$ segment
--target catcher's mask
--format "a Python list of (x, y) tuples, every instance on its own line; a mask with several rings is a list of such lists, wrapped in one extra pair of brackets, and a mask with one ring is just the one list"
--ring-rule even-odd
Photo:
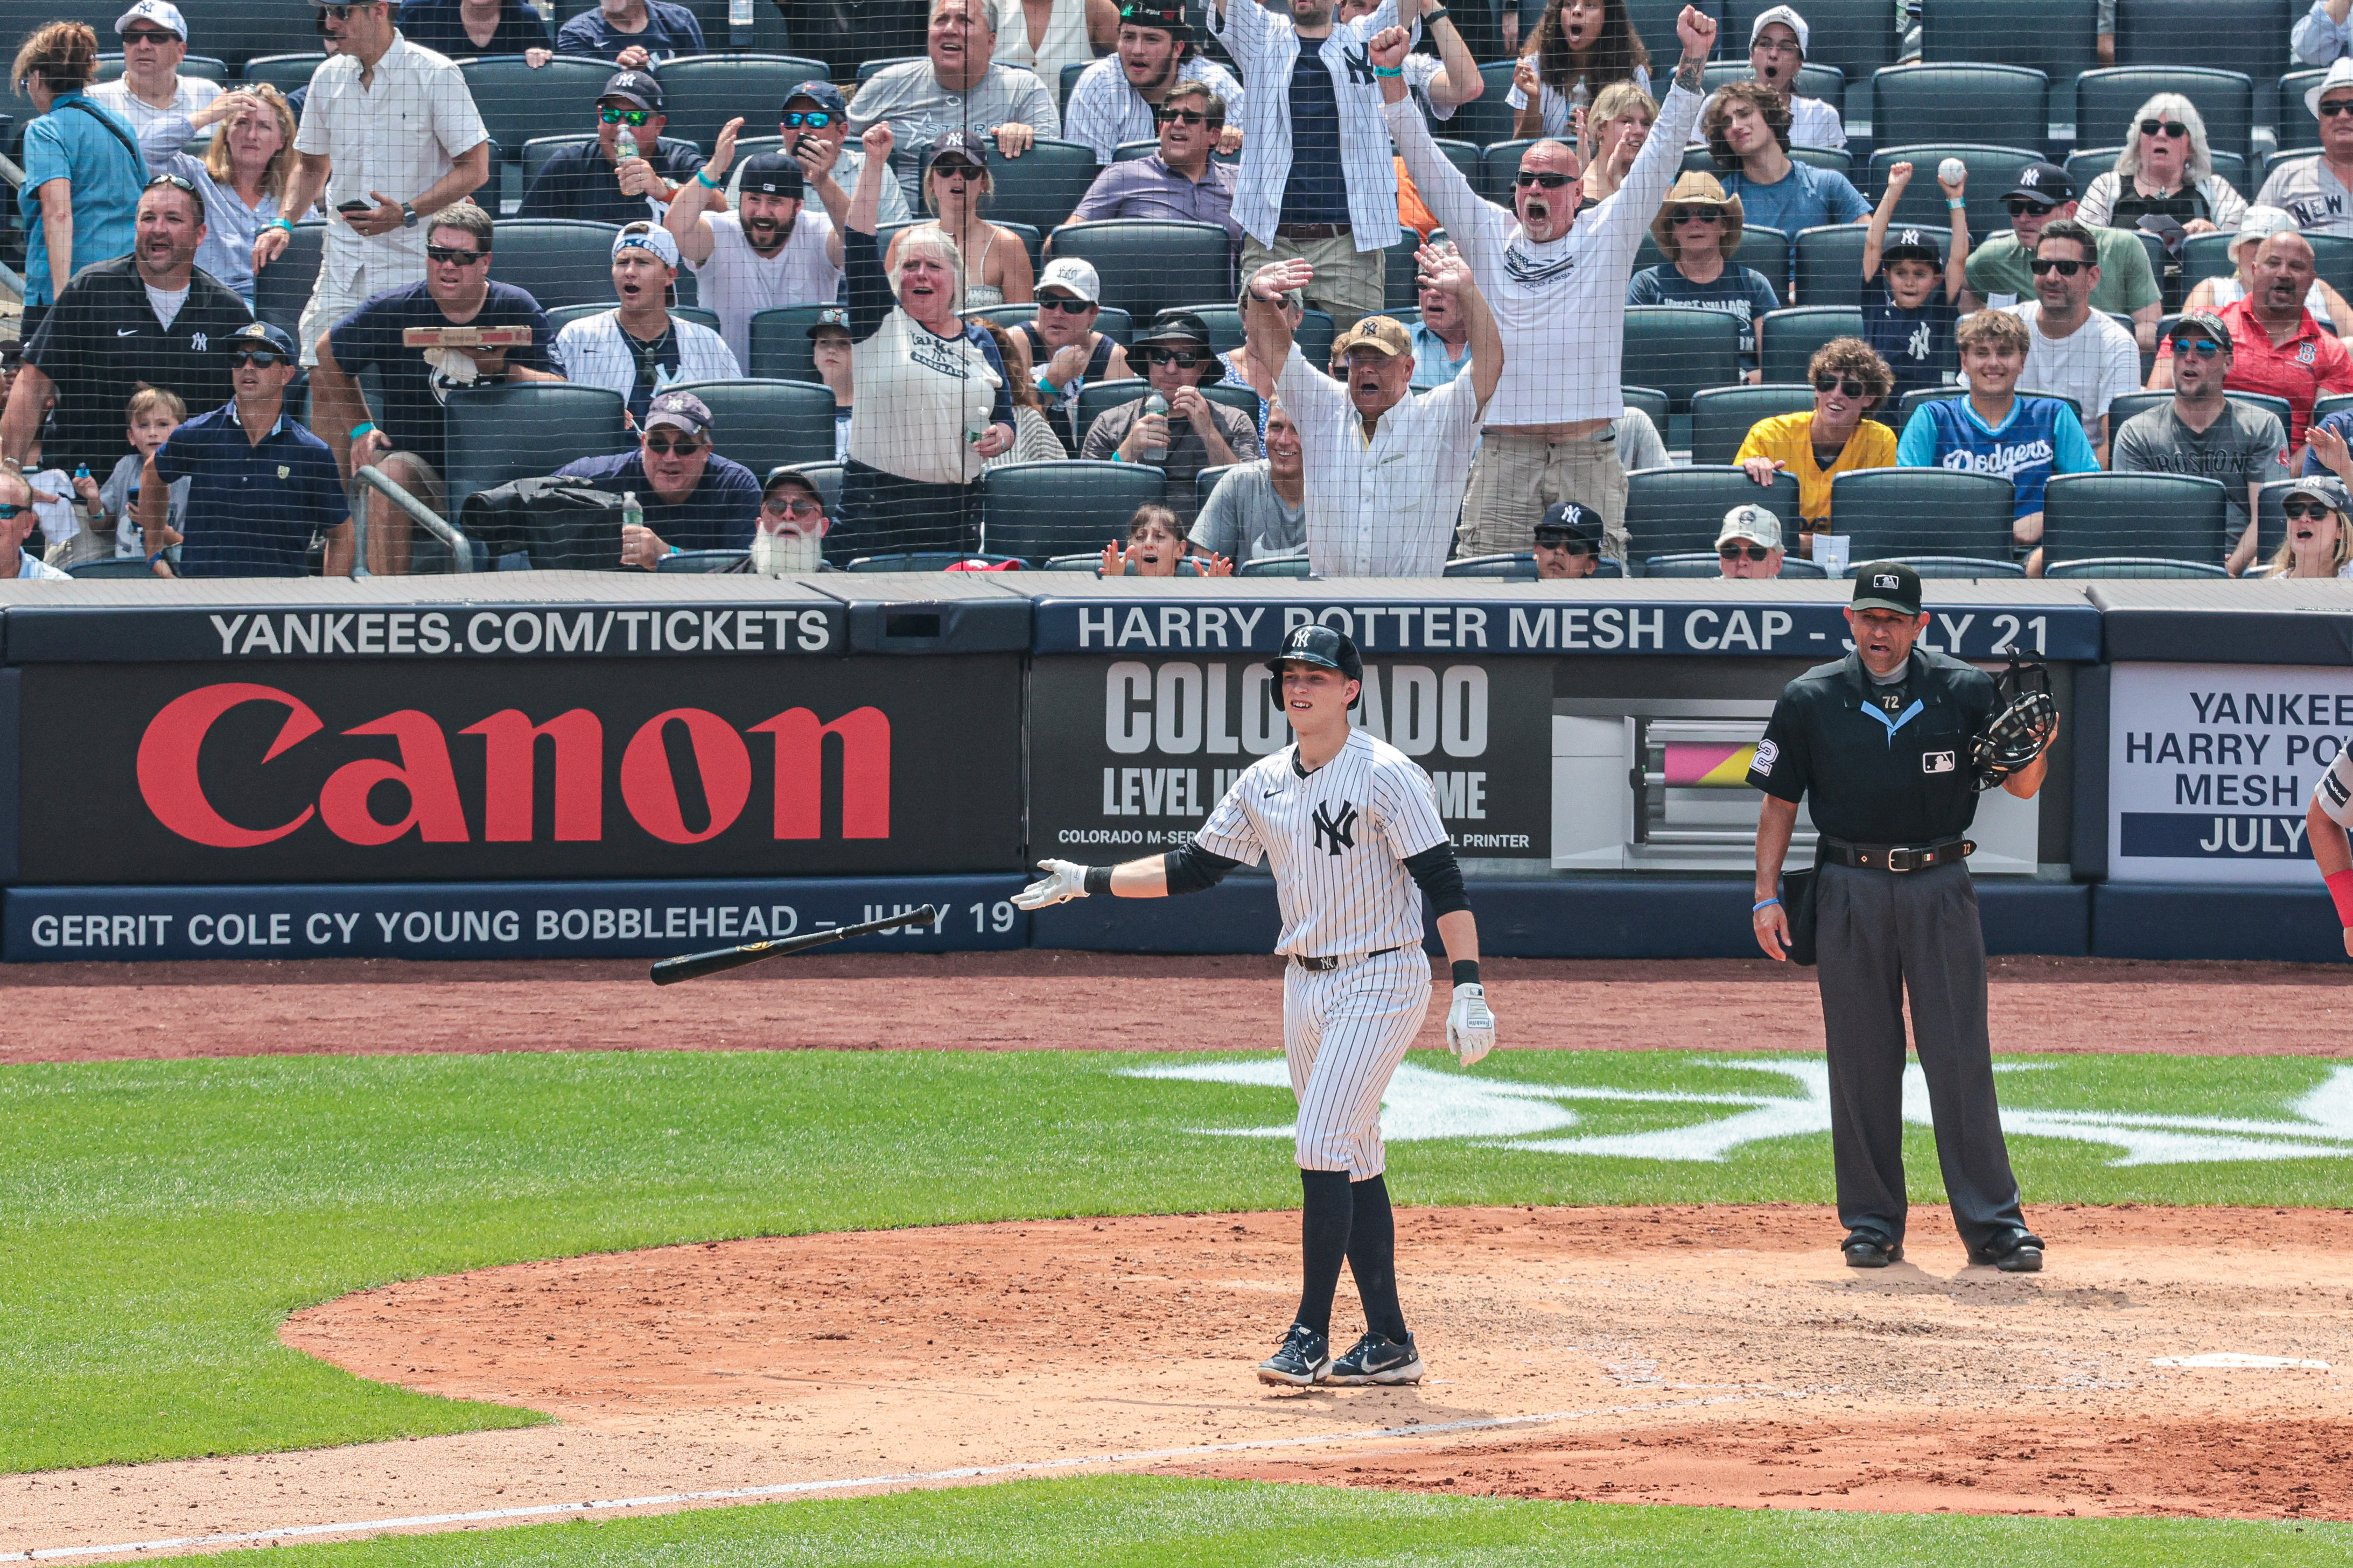
[(1996, 678), (1996, 701), (1985, 732), (1976, 740), (1972, 752), (1977, 788), (1981, 792), (1994, 788), (2034, 762), (2051, 742), (2056, 728), (2057, 715), (2047, 665), (2023, 664), (2012, 653), (2007, 669)]

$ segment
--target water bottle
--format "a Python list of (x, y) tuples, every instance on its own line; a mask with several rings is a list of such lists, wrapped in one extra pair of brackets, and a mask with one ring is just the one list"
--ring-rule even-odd
[(631, 128), (625, 124), (619, 130), (616, 141), (617, 162), (640, 157), (639, 145)]
[(728, 12), (731, 48), (748, 49), (752, 47), (755, 18), (754, 0), (729, 0)]
[[(1143, 405), (1143, 415), (1166, 416), (1170, 405), (1164, 396), (1155, 392), (1147, 396)], [(1159, 465), (1166, 461), (1168, 449), (1165, 442), (1161, 445), (1140, 447), (1139, 461), (1145, 464)]]
[(625, 530), (643, 526), (643, 513), (636, 493), (632, 490), (623, 493), (622, 516)]

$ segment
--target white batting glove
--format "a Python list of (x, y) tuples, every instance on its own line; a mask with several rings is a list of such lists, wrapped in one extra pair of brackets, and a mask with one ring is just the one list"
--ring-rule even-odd
[(1447, 1043), (1463, 1067), (1472, 1066), (1482, 1058), (1495, 1045), (1495, 1027), (1493, 1016), (1487, 1005), (1482, 984), (1466, 984), (1454, 986), (1446, 1028)]
[(1083, 885), (1087, 866), (1064, 860), (1048, 859), (1039, 863), (1039, 868), (1049, 874), (1029, 885), (1012, 900), (1018, 908), (1033, 910), (1049, 907), (1071, 900), (1089, 896)]

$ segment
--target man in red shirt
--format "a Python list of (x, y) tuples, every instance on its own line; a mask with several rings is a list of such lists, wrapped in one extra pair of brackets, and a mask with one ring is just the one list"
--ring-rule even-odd
[[(2290, 230), (2265, 239), (2253, 265), (2253, 282), (2247, 296), (2219, 312), (2232, 334), (2232, 362), (2225, 382), (2226, 391), (2274, 395), (2286, 399), (2291, 408), (2289, 466), (2294, 468), (2316, 399), (2324, 394), (2353, 391), (2353, 356), (2331, 331), (2316, 322), (2303, 305), (2316, 272), (2312, 246), (2302, 235)], [(2173, 345), (2169, 336), (2160, 345), (2150, 384), (2151, 389), (2169, 389), (2173, 384), (2171, 359)]]

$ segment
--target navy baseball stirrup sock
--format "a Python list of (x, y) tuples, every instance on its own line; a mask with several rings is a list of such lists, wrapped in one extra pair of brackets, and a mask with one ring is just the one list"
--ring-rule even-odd
[(1377, 1175), (1352, 1184), (1353, 1217), (1346, 1255), (1359, 1293), (1368, 1329), (1400, 1345), (1408, 1335), (1398, 1300), (1394, 1260), (1395, 1245), (1393, 1215), (1383, 1176)]
[(1303, 1289), (1296, 1321), (1328, 1338), (1331, 1310), (1342, 1265), (1350, 1243), (1353, 1196), (1347, 1173), (1301, 1170), (1303, 1195)]

